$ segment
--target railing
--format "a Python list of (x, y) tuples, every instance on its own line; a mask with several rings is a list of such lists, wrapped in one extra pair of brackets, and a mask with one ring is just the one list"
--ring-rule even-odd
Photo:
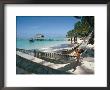
[(35, 50), (31, 50), (19, 49), (17, 48), (16, 50), (30, 55), (35, 57), (43, 59), (41, 58), (43, 58), (55, 60), (64, 60), (67, 61), (74, 60), (76, 59), (72, 56), (70, 56), (67, 54), (56, 53), (50, 52), (42, 52)]

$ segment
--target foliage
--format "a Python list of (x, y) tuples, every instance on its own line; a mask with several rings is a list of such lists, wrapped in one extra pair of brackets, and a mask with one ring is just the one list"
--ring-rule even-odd
[(94, 16), (76, 16), (74, 17), (81, 20), (79, 21), (76, 23), (75, 22), (74, 29), (69, 31), (68, 31), (66, 36), (70, 38), (73, 38), (75, 36), (80, 37), (84, 37), (88, 36), (93, 30), (93, 33), (90, 40), (92, 40), (88, 42), (93, 44), (94, 42)]

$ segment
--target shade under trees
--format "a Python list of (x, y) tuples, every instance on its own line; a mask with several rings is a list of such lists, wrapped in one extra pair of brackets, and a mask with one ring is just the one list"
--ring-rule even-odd
[(72, 44), (73, 37), (77, 37), (75, 36), (82, 38), (82, 37), (86, 37), (92, 32), (93, 32), (89, 41), (90, 44), (94, 44), (94, 16), (76, 16), (74, 17), (80, 20), (76, 23), (75, 24), (73, 29), (69, 31), (68, 31), (66, 36), (69, 38), (72, 38), (70, 39), (71, 41)]

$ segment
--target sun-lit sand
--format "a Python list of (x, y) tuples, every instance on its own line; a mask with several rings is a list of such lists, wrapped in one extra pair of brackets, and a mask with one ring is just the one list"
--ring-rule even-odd
[[(33, 62), (41, 64), (45, 66), (47, 66), (51, 68), (56, 69), (64, 68), (65, 72), (70, 72), (68, 73), (77, 74), (75, 75), (80, 74), (93, 74), (94, 72), (94, 57), (88, 56), (87, 58), (85, 53), (82, 58), (82, 54), (81, 56), (82, 60), (81, 58), (81, 65), (77, 66), (75, 72), (73, 68), (71, 68), (72, 66), (73, 65), (68, 63), (64, 64), (57, 64), (46, 61), (38, 58), (36, 58), (32, 56), (25, 54), (22, 53), (22, 54), (19, 52), (17, 52), (17, 54), (22, 55), (24, 55), (26, 59), (27, 58), (29, 60), (33, 61)], [(42, 48), (41, 51), (46, 52), (53, 52), (53, 53), (57, 51), (65, 49), (70, 50), (76, 46), (78, 45), (76, 44), (72, 44), (70, 47), (70, 44), (65, 44), (61, 46), (50, 47), (46, 48)], [(85, 47), (88, 49), (94, 49), (94, 45), (89, 44)], [(78, 42), (79, 44), (83, 42), (83, 39), (82, 41), (79, 37), (78, 40)], [(69, 54), (67, 55), (74, 56), (75, 52), (74, 51)], [(69, 70), (67, 69), (70, 68)]]

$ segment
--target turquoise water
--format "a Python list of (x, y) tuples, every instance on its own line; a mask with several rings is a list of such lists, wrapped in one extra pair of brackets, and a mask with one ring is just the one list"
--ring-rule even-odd
[(17, 48), (24, 49), (41, 49), (50, 47), (57, 46), (61, 44), (65, 44), (69, 42), (65, 39), (67, 38), (61, 38), (57, 39), (59, 38), (54, 38), (53, 40), (49, 41), (50, 40), (42, 41), (37, 41), (31, 42), (27, 39), (18, 39), (16, 40), (16, 44)]

